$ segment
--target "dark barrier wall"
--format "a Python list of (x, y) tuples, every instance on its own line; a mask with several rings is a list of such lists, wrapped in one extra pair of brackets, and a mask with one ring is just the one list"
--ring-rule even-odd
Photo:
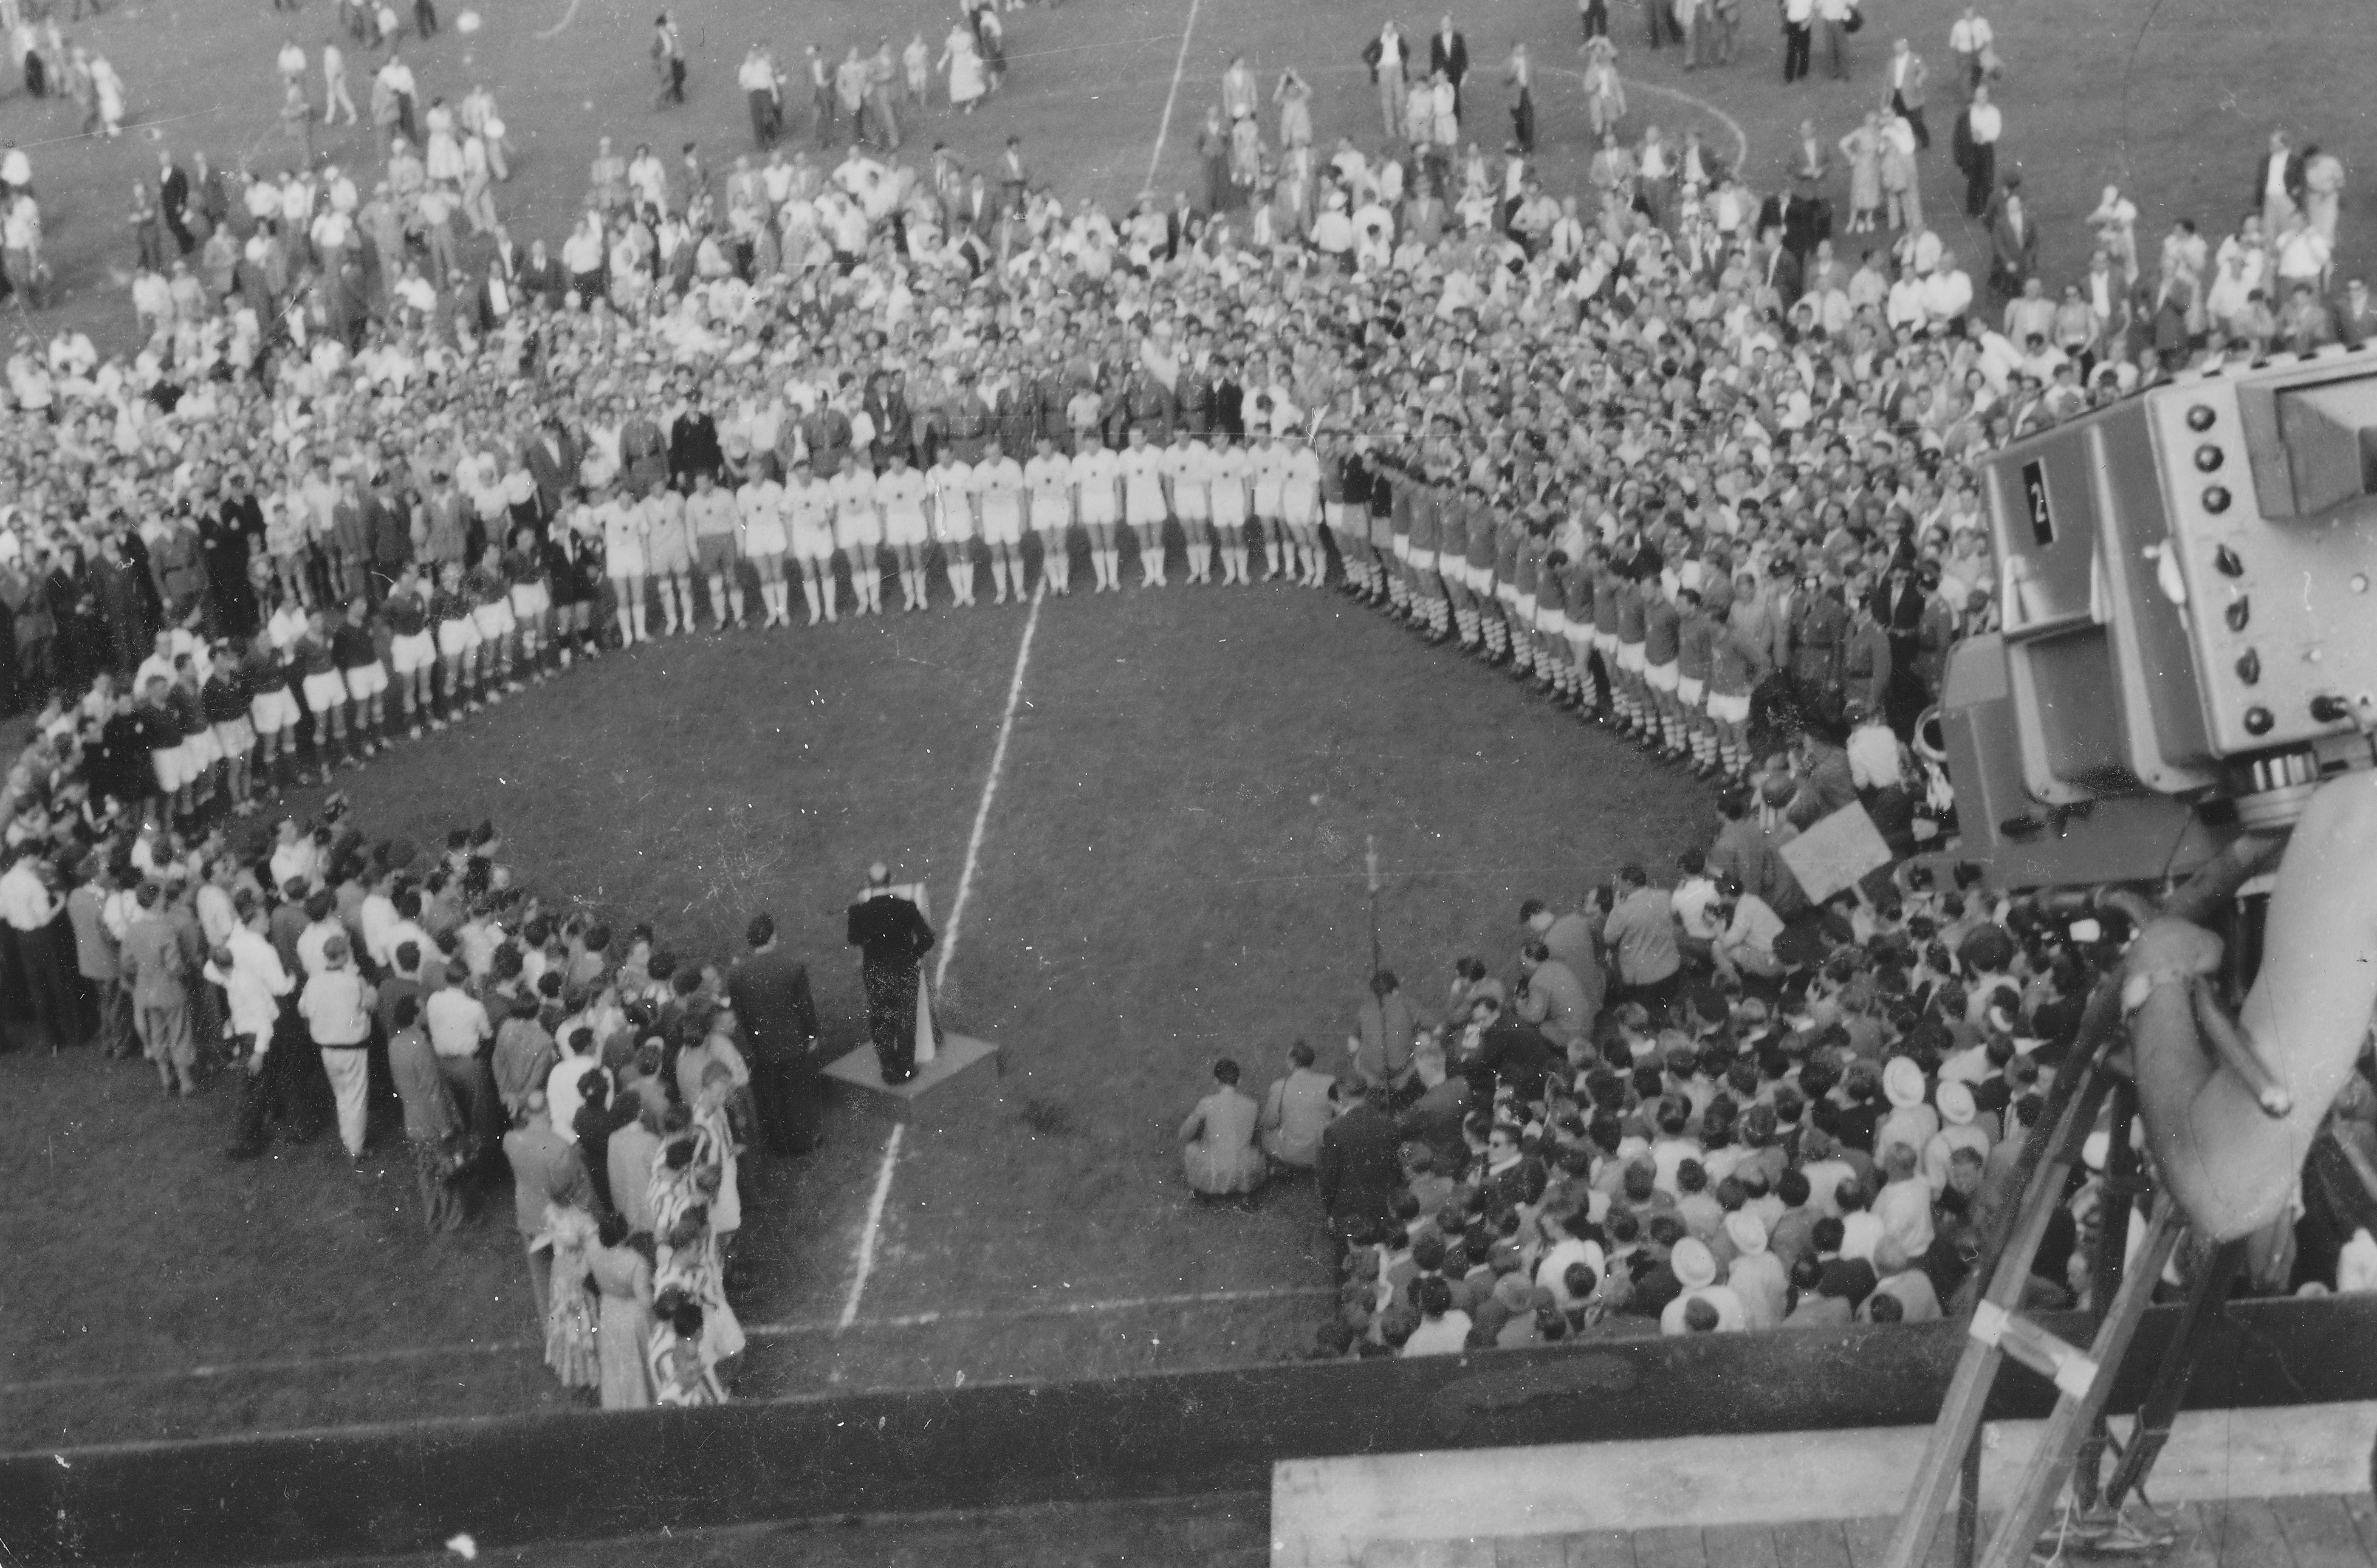
[[(714, 1409), (452, 1421), (0, 1456), (0, 1542), (25, 1562), (238, 1562), (431, 1548), (460, 1529), (490, 1546), (757, 1520), (1268, 1488), (1272, 1461), (1289, 1457), (1758, 1431), (1929, 1424), (1964, 1342), (1957, 1324), (1615, 1342), (1607, 1346), (1404, 1361), (1307, 1363), (1120, 1379), (791, 1399)], [(2194, 1408), (2299, 1404), (2377, 1397), (2377, 1297), (2241, 1303), (2219, 1329), (2190, 1388)], [(2117, 1411), (2133, 1405), (2172, 1326), (2171, 1308), (2150, 1313), (2114, 1396)], [(2037, 1417), (2052, 1405), (2048, 1386), (2016, 1371), (2002, 1378), (1993, 1417)]]

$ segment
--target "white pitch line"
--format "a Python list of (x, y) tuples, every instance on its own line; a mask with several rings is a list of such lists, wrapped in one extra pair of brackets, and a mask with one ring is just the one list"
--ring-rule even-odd
[(1168, 133), (1168, 127), (1183, 77), (1199, 7), (1200, 0), (1190, 0), (1174, 70), (1159, 125), (1159, 131), (1152, 152), (1148, 173), (1142, 187), (1153, 187)]
[[(1332, 1287), (1314, 1286), (1265, 1288), (1056, 1302), (1016, 1308), (962, 1308), (902, 1314), (850, 1324), (816, 1319), (744, 1324), (747, 1335), (753, 1339), (772, 1340), (836, 1334), (853, 1326), (863, 1331), (927, 1327), (946, 1323), (998, 1322), (1093, 1315), (1106, 1313), (1257, 1303), (1334, 1295)], [(114, 1385), (214, 1381), (245, 1376), (302, 1373), (316, 1371), (474, 1355), (522, 1353), (541, 1348), (535, 1341), (505, 1340), (391, 1348), (386, 1349), (214, 1364), (165, 1372), (72, 1374), (0, 1384), (0, 1394), (21, 1394)]]
[[(1671, 100), (1705, 113), (1723, 125), (1734, 139), (1736, 146), (1735, 170), (1738, 175), (1749, 160), (1750, 141), (1739, 122), (1715, 104), (1682, 90), (1657, 83), (1630, 78), (1620, 78), (1626, 90), (1647, 92)], [(1547, 73), (1571, 78), (1581, 83), (1584, 80), (1584, 72), (1563, 66), (1547, 66)]]
[[(932, 982), (936, 994), (941, 990), (956, 947), (1019, 707), (1038, 618), (1045, 595), (1045, 582), (1034, 592), (1020, 642), (994, 751), (970, 835), (958, 886), (940, 941), (939, 955)], [(840, 1333), (855, 1324), (867, 1283), (873, 1273), (905, 1124), (895, 1124), (887, 1141), (861, 1232), (851, 1284), (835, 1330)]]
[(535, 35), (539, 41), (547, 41), (557, 36), (572, 23), (579, 8), (579, 0), (570, 0), (562, 18), (551, 28), (538, 31)]
[(837, 1333), (851, 1327), (855, 1321), (866, 1288), (872, 1274), (905, 1123), (894, 1123), (887, 1141), (865, 1218), (850, 1288), (836, 1326)]
[(962, 916), (966, 908), (1018, 709), (1038, 618), (1045, 597), (1045, 583), (1034, 592), (1021, 641), (985, 783), (973, 824), (960, 879), (941, 943), (933, 982), (936, 992), (940, 989), (955, 950)]

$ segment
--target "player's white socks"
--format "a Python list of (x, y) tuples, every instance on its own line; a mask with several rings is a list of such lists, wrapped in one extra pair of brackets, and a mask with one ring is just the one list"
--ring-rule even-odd
[(1266, 567), (1266, 580), (1277, 576), (1280, 571), (1280, 548), (1275, 539), (1266, 538), (1263, 546)]
[(960, 606), (971, 604), (970, 586), (971, 569), (953, 563), (946, 565), (945, 573), (951, 590), (953, 604)]
[(995, 604), (1005, 603), (1008, 591), (1009, 573), (1008, 564), (1003, 557), (994, 555), (991, 564), (991, 569), (995, 588)]
[(805, 576), (801, 581), (810, 626), (818, 625), (821, 618), (821, 598), (818, 582), (813, 578)]
[(633, 642), (641, 642), (652, 640), (647, 624), (649, 609), (639, 595), (632, 610)]

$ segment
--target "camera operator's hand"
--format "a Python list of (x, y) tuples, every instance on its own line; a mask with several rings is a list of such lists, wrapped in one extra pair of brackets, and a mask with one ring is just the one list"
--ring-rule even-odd
[[(2143, 978), (2150, 986), (2171, 979), (2217, 974), (2224, 950), (2222, 941), (2204, 928), (2185, 920), (2159, 918), (2147, 925), (2123, 956), (2124, 987), (2134, 988)], [(2125, 1006), (2132, 1010), (2144, 998), (2124, 995)]]
[[(2248, 1236), (2282, 1217), (2290, 1202), (2307, 1149), (2352, 1070), (2377, 1004), (2377, 774), (2360, 770), (2326, 782), (2312, 795), (2279, 865), (2264, 929), (2262, 968), (2236, 1023), (2288, 1098), (2284, 1116), (2267, 1114), (2253, 1086), (2207, 1051), (2190, 987), (2166, 983), (2132, 997), (2141, 1105), (2151, 1146), (2166, 1183), (2192, 1220), (2216, 1241)], [(2125, 961), (2126, 975), (2150, 977), (2161, 969), (2202, 975), (2219, 953), (2216, 939), (2186, 922), (2161, 919), (2148, 925)]]

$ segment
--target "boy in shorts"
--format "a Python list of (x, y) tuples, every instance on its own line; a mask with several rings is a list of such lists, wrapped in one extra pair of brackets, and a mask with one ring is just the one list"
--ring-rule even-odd
[[(784, 576), (783, 559), (790, 542), (783, 513), (783, 489), (766, 466), (754, 466), (752, 476), (735, 493), (743, 555), (752, 563), (758, 583), (763, 611), (762, 626), (789, 626), (788, 590)], [(739, 622), (742, 611), (738, 602), (735, 612)]]
[(885, 537), (883, 517), (876, 499), (877, 478), (860, 463), (854, 448), (843, 451), (841, 474), (833, 480), (835, 539), (846, 560), (858, 613), (882, 615), (880, 550)]
[(995, 589), (994, 604), (1007, 603), (1010, 583), (1017, 602), (1025, 599), (1025, 576), (1021, 547), (1026, 480), (1022, 466), (1006, 454), (995, 430), (985, 440), (980, 461), (973, 465), (972, 493), (976, 504), (982, 538), (990, 553)]
[(319, 782), (326, 788), (332, 782), (332, 763), (346, 741), (345, 708), (348, 694), (332, 648), (336, 623), (329, 610), (318, 611), (309, 630), (295, 645), (291, 656), (301, 675), (300, 688), (305, 707), (317, 721), (314, 740), (317, 759), (320, 764)]
[(1070, 529), (1074, 521), (1070, 460), (1057, 451), (1054, 437), (1044, 430), (1036, 438), (1034, 455), (1022, 465), (1030, 526), (1041, 544), (1041, 575), (1049, 590), (1061, 597), (1069, 593)]
[[(834, 528), (835, 502), (833, 485), (817, 474), (809, 453), (797, 454), (781, 500), (785, 541), (799, 571), (810, 626), (836, 621), (838, 594), (834, 570), (836, 546)], [(784, 606), (783, 624), (789, 624), (788, 595), (779, 602)]]
[(249, 694), (249, 716), (257, 742), (257, 764), (267, 781), (269, 797), (278, 802), (283, 790), (283, 759), (289, 755), (290, 743), (300, 712), (292, 685), (292, 671), (280, 650), (263, 637), (250, 642), (242, 663), (245, 684)]
[(500, 702), (504, 691), (518, 692), (523, 689), (514, 673), (511, 646), (516, 626), (501, 551), (496, 542), (486, 544), (478, 566), (469, 579), (468, 589), (472, 602), (472, 621), (479, 635), (481, 679), (488, 702)]
[[(716, 630), (723, 633), (731, 624), (740, 629), (745, 613), (745, 596), (738, 571), (737, 537), (741, 526), (735, 497), (717, 487), (712, 471), (702, 468), (694, 471), (693, 491), (685, 503), (687, 531), (691, 535), (697, 567), (703, 577)], [(693, 628), (689, 588), (687, 606), (687, 629)]]
[[(363, 757), (376, 755), (388, 681), (367, 617), (364, 599), (359, 596), (349, 600), (343, 615), (332, 632), (332, 654), (353, 709), (348, 727)], [(349, 765), (359, 766), (360, 763), (351, 756)]]
[(382, 608), (382, 616), (391, 635), (388, 663), (392, 671), (400, 708), (411, 739), (420, 739), (424, 717), (434, 730), (443, 730), (444, 722), (432, 712), (431, 677), (437, 661), (437, 650), (429, 618), (429, 607), (417, 564), (407, 564)]
[(235, 815), (252, 815), (257, 807), (251, 796), (250, 759), (257, 742), (250, 714), (250, 695), (241, 658), (242, 649), (236, 642), (227, 646), (224, 658), (218, 659), (201, 689), (201, 706), (216, 737), (217, 748), (225, 766), (225, 787)]
[(448, 719), (458, 720), (466, 713), (480, 712), (477, 659), (479, 638), (460, 564), (449, 563), (438, 568), (438, 587), (431, 600), (430, 613), (444, 670), (444, 698)]

